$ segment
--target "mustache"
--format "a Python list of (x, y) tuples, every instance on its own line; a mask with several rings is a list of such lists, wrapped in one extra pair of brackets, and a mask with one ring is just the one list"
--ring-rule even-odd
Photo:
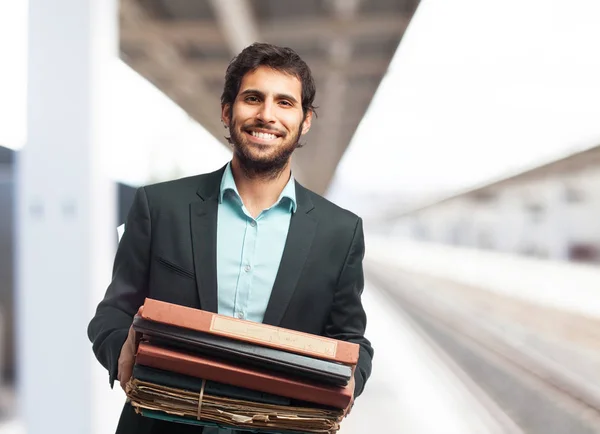
[(254, 123), (250, 124), (244, 125), (242, 127), (243, 130), (248, 130), (254, 128), (266, 130), (273, 132), (282, 137), (283, 137), (287, 136), (285, 132), (277, 129), (267, 124), (259, 123)]

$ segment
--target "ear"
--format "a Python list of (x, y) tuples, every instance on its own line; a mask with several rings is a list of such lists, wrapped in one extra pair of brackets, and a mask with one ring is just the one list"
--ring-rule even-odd
[(313, 113), (310, 109), (307, 113), (302, 125), (302, 130), (301, 135), (307, 134), (310, 129), (312, 123), (312, 119)]
[(226, 126), (228, 127), (230, 124), (231, 119), (230, 118), (230, 104), (223, 104), (222, 107), (222, 112), (221, 116), (223, 121), (224, 121)]

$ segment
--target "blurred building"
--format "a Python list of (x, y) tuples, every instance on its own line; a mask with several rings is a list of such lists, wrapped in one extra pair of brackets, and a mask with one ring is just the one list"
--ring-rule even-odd
[[(15, 376), (15, 337), (14, 298), (15, 288), (14, 263), (16, 255), (14, 238), (16, 233), (14, 217), (16, 204), (14, 199), (16, 171), (14, 167), (16, 152), (10, 149), (0, 146), (0, 371), (2, 382), (13, 383)], [(135, 188), (121, 183), (117, 183), (118, 195), (117, 218), (118, 224), (124, 223), (135, 193)], [(115, 228), (115, 238), (117, 233)]]
[(482, 186), (393, 216), (393, 233), (414, 239), (482, 249), (487, 249), (551, 259), (593, 262), (600, 263), (600, 226), (598, 222), (600, 215), (600, 145), (515, 175)]

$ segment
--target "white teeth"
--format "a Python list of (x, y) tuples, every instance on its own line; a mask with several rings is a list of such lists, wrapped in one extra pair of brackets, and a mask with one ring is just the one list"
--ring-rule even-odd
[(255, 137), (268, 140), (272, 140), (276, 138), (277, 137), (273, 134), (265, 133), (260, 132), (252, 131), (252, 135)]

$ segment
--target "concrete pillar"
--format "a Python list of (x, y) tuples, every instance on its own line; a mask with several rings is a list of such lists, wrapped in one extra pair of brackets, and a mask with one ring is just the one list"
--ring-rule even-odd
[(109, 390), (107, 377), (94, 359), (86, 334), (86, 328), (95, 306), (109, 282), (113, 257), (116, 246), (115, 197), (114, 184), (108, 179), (106, 166), (109, 162), (103, 137), (106, 132), (107, 93), (106, 70), (117, 53), (117, 0), (29, 0), (28, 35), (28, 65), (27, 142), (17, 160), (16, 269), (17, 357), (20, 418), (27, 434), (57, 433), (72, 434), (114, 432), (114, 415), (100, 415), (101, 403)]

